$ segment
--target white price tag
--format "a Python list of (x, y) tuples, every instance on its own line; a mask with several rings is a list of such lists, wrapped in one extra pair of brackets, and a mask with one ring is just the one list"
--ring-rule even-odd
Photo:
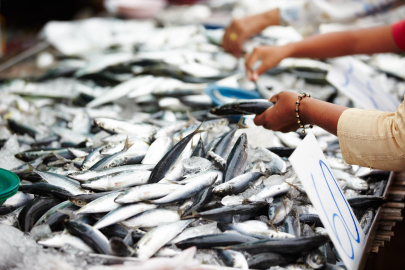
[(390, 112), (395, 112), (400, 104), (400, 102), (386, 90), (384, 85), (382, 85), (374, 79), (372, 75), (375, 71), (360, 61), (352, 57), (347, 56), (334, 59), (332, 62), (332, 66), (327, 75), (327, 80), (340, 91), (353, 100), (358, 107), (362, 109), (372, 109)]
[(334, 177), (323, 153), (314, 135), (310, 132), (305, 138), (302, 143), (293, 153), (289, 159), (297, 175), (302, 183), (324, 226), (327, 230), (332, 241), (348, 270), (354, 270), (358, 268), (365, 243), (365, 235), (359, 224), (335, 178)]

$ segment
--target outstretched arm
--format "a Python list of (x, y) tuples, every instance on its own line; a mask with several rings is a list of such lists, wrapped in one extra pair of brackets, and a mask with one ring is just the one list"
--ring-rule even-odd
[(225, 50), (238, 57), (242, 54), (243, 48), (243, 44), (245, 40), (259, 33), (267, 27), (273, 25), (279, 25), (280, 20), (279, 15), (279, 9), (274, 9), (263, 13), (234, 20), (231, 24), (226, 30), (223, 38), (222, 45)]
[[(298, 94), (291, 92), (282, 92), (277, 95), (275, 95), (269, 100), (275, 104), (275, 105), (266, 110), (264, 113), (255, 117), (254, 122), (257, 125), (263, 125), (265, 128), (283, 132), (296, 131), (299, 127), (295, 113), (295, 103), (298, 98)], [(337, 133), (338, 120), (343, 112), (349, 108), (318, 100), (307, 98), (303, 98), (300, 102), (299, 111), (300, 119), (304, 125), (311, 124), (319, 126), (336, 136)]]
[[(276, 66), (282, 60), (289, 57), (302, 58), (331, 58), (341, 56), (357, 54), (369, 54), (387, 52), (391, 52), (396, 53), (401, 51), (394, 40), (392, 32), (391, 25), (381, 27), (365, 29), (354, 31), (337, 32), (314, 36), (305, 39), (299, 42), (288, 44), (284, 46), (267, 46), (257, 47), (251, 55), (246, 55), (245, 62), (248, 78), (252, 80), (257, 80), (260, 75), (267, 70)], [(261, 66), (253, 71), (254, 64), (260, 59), (262, 62)]]

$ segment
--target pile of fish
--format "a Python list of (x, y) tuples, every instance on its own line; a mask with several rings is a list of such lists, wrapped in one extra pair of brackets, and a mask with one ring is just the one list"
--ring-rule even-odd
[[(40, 245), (55, 258), (73, 253), (74, 268), (86, 268), (104, 264), (121, 264), (129, 269), (179, 269), (184, 264), (184, 269), (203, 269), (204, 264), (219, 268), (224, 266), (245, 269), (339, 269), (343, 264), (306, 193), (288, 161), (290, 155), (303, 139), (302, 134), (273, 132), (254, 125), (250, 114), (260, 114), (273, 104), (265, 100), (235, 100), (214, 89), (212, 95), (224, 105), (216, 107), (204, 90), (211, 82), (221, 86), (242, 88), (265, 99), (284, 90), (309, 93), (315, 98), (350, 107), (354, 103), (328, 83), (326, 76), (331, 64), (309, 59), (286, 59), (277, 67), (262, 75), (256, 85), (245, 78), (242, 61), (224, 52), (220, 45), (224, 29), (209, 30), (199, 25), (167, 25), (159, 28), (154, 22), (95, 18), (74, 22), (51, 22), (43, 29), (44, 36), (61, 54), (39, 53), (37, 63), (53, 61), (44, 75), (36, 78), (14, 78), (0, 84), (0, 167), (13, 171), (21, 178), (19, 192), (0, 205), (0, 257), (6, 251), (37, 250)], [(312, 130), (328, 160), (329, 164), (365, 233), (369, 232), (377, 210), (383, 203), (388, 173), (346, 164), (342, 157), (337, 137), (316, 127)], [(386, 55), (378, 55), (364, 62), (371, 63), (378, 56), (378, 77), (397, 98), (405, 94), (405, 83), (383, 65)], [(30, 235), (29, 247), (8, 248), (7, 244), (15, 244), (7, 234), (16, 231)], [(185, 18), (169, 11), (162, 21)], [(29, 239), (20, 235), (16, 239)]]
[[(89, 254), (98, 253), (116, 258), (146, 260), (155, 257), (180, 255), (182, 250), (192, 247), (198, 248), (196, 257), (200, 263), (226, 266), (245, 269), (266, 269), (276, 265), (290, 269), (319, 268), (337, 269), (336, 264), (340, 259), (303, 188), (286, 158), (301, 140), (298, 134), (274, 133), (279, 143), (274, 148), (254, 147), (250, 144), (249, 130), (259, 129), (246, 119), (249, 128), (243, 122), (243, 118), (236, 124), (230, 124), (227, 118), (216, 118), (199, 121), (191, 116), (188, 120), (177, 119), (172, 111), (161, 111), (138, 121), (89, 116), (87, 109), (58, 104), (47, 108), (48, 116), (56, 118), (58, 125), (50, 126), (51, 134), (41, 138), (40, 126), (33, 126), (9, 119), (1, 130), (25, 135), (13, 135), (3, 143), (2, 154), (8, 159), (17, 158), (21, 165), (10, 169), (22, 179), (18, 193), (4, 202), (0, 209), (0, 222), (16, 227), (36, 240), (39, 245), (63, 250), (67, 246)], [(385, 173), (378, 173), (346, 164), (340, 156), (335, 137), (319, 129), (314, 129), (319, 141), (324, 143), (330, 165), (366, 233), (370, 229), (376, 210), (384, 201)], [(9, 96), (9, 108), (16, 109), (19, 103), (34, 106), (17, 96)], [(251, 108), (263, 108), (263, 100), (250, 103)]]

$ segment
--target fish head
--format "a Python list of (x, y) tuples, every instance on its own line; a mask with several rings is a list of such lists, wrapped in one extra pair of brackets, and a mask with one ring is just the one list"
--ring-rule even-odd
[(69, 201), (73, 204), (77, 206), (82, 207), (86, 205), (87, 203), (87, 201), (83, 200), (83, 199), (71, 197), (70, 199), (69, 197)]
[(311, 268), (318, 269), (320, 268), (326, 264), (326, 259), (323, 253), (318, 249), (315, 249), (308, 253), (308, 254), (306, 258), (306, 262)]

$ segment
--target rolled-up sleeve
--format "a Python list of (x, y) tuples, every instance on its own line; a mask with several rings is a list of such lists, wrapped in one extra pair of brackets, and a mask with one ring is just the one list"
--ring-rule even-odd
[(338, 121), (338, 129), (337, 133), (343, 157), (347, 163), (384, 170), (397, 171), (405, 171), (405, 104), (403, 102), (395, 113), (391, 113), (372, 110), (350, 109), (343, 112)]

